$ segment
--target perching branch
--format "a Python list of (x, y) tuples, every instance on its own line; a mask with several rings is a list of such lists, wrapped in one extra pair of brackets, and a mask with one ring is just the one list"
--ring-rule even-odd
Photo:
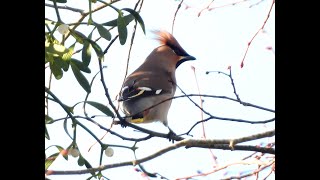
[(249, 136), (239, 138), (235, 139), (219, 139), (215, 140), (209, 139), (205, 140), (201, 139), (186, 139), (176, 143), (163, 149), (162, 149), (155, 153), (140, 159), (112, 164), (104, 165), (94, 168), (90, 168), (82, 170), (72, 170), (68, 171), (52, 170), (47, 170), (46, 173), (48, 175), (63, 175), (82, 174), (93, 173), (95, 172), (118, 167), (133, 165), (134, 166), (138, 164), (143, 163), (150, 160), (160, 156), (170, 151), (183, 147), (189, 148), (193, 147), (210, 148), (216, 149), (235, 150), (257, 151), (265, 153), (275, 154), (275, 149), (271, 148), (267, 148), (245, 145), (247, 146), (241, 145), (233, 145), (229, 147), (228, 143), (229, 144), (235, 144), (263, 138), (270, 137), (275, 135), (275, 130), (271, 130), (264, 133), (257, 134)]

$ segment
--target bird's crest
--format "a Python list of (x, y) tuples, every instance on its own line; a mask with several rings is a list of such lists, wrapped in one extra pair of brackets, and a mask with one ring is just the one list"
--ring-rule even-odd
[(166, 45), (170, 47), (177, 55), (182, 56), (189, 56), (189, 55), (181, 46), (178, 42), (169, 32), (161, 30), (155, 30), (152, 32), (158, 36), (155, 39), (159, 41), (161, 45)]

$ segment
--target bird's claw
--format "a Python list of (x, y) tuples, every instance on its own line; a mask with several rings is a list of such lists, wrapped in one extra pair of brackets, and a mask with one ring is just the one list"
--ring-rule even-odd
[(174, 137), (176, 136), (176, 132), (175, 134), (170, 128), (169, 134), (168, 132), (167, 137), (169, 140), (169, 142), (173, 141), (171, 142), (174, 143)]

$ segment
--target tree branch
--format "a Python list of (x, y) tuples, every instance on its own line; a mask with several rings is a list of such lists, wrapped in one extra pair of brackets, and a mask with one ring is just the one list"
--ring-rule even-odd
[(103, 165), (96, 168), (90, 168), (82, 170), (72, 170), (68, 171), (52, 170), (47, 170), (46, 173), (48, 175), (63, 175), (80, 174), (93, 173), (95, 172), (118, 167), (133, 165), (134, 166), (141, 163), (145, 162), (160, 156), (168, 152), (181, 147), (185, 146), (186, 148), (197, 147), (205, 148), (222, 149), (235, 150), (258, 151), (262, 151), (265, 153), (275, 154), (275, 150), (272, 148), (266, 148), (253, 146), (243, 145), (228, 146), (227, 144), (232, 144), (244, 142), (258, 139), (267, 137), (274, 136), (275, 130), (265, 132), (253, 135), (239, 138), (235, 139), (220, 139), (214, 140), (206, 139), (208, 140), (198, 139), (186, 139), (177, 143), (160, 150), (157, 152), (146, 157), (140, 159), (129, 161), (112, 164), (107, 165)]

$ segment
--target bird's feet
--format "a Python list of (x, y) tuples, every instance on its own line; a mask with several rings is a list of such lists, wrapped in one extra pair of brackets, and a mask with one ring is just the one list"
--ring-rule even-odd
[(174, 143), (174, 140), (176, 136), (176, 132), (175, 134), (169, 127), (169, 134), (168, 132), (167, 137), (169, 140), (169, 142), (173, 141), (171, 142)]
[(127, 126), (127, 121), (123, 120), (122, 121), (121, 119), (120, 124), (122, 128), (126, 128)]
[(125, 119), (121, 119), (118, 121), (114, 121), (113, 124), (116, 125), (120, 124), (122, 128), (128, 127), (127, 126), (127, 121), (126, 123)]

